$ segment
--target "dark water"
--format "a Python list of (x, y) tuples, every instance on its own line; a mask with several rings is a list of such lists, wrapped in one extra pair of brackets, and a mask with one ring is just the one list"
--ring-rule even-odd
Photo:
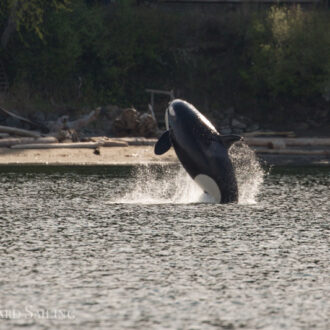
[(329, 329), (330, 301), (330, 220), (330, 168), (273, 169), (262, 181), (259, 174), (244, 188), (238, 205), (220, 205), (201, 203), (200, 193), (179, 168), (134, 169), (130, 168), (2, 168), (0, 170), (0, 222), (1, 232), (0, 257), (0, 329), (30, 328), (35, 329), (318, 329)]

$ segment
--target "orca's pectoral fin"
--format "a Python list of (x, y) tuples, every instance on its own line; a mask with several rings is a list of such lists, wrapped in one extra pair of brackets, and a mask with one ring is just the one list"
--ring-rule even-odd
[(171, 146), (170, 135), (168, 130), (161, 135), (161, 136), (155, 145), (154, 151), (156, 155), (161, 155), (165, 153), (169, 150)]
[(232, 144), (238, 141), (242, 140), (242, 137), (237, 135), (229, 134), (231, 135), (226, 135), (220, 136), (221, 139), (224, 146), (228, 149), (232, 146)]

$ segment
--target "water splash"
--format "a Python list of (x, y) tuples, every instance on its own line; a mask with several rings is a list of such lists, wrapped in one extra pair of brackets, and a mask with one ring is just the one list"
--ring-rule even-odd
[(255, 153), (247, 144), (243, 143), (237, 143), (230, 149), (229, 153), (236, 171), (236, 175), (238, 183), (239, 197), (239, 204), (253, 204), (257, 202), (257, 195), (263, 182), (265, 173), (256, 157)]
[(205, 202), (209, 201), (206, 195), (202, 191), (200, 187), (192, 180), (182, 166), (173, 166), (163, 165), (153, 166), (143, 165), (135, 168), (134, 170), (133, 177), (129, 185), (128, 190), (120, 199), (115, 202), (120, 203), (158, 204), (169, 203), (180, 203), (184, 204), (188, 203)]
[[(186, 204), (187, 203), (210, 203), (214, 202), (209, 195), (205, 194), (201, 189), (190, 177), (181, 165), (175, 166), (162, 165), (154, 166), (142, 165), (135, 168), (128, 184), (127, 191), (119, 198), (111, 202), (118, 203), (157, 204), (172, 203)], [(245, 144), (240, 143), (233, 146), (230, 150), (230, 155), (234, 165), (236, 172), (239, 190), (239, 204), (249, 204), (256, 203), (256, 198), (263, 180), (264, 173), (259, 163), (256, 158), (254, 151)]]

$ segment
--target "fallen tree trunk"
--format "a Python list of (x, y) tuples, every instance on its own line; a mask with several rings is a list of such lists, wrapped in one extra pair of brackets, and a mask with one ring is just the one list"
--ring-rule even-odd
[(146, 113), (140, 114), (136, 109), (132, 108), (128, 108), (123, 110), (121, 114), (117, 117), (113, 123), (112, 127), (114, 135), (122, 137), (129, 136), (135, 136), (152, 137), (157, 135), (157, 124), (152, 115)]
[(277, 149), (257, 148), (253, 148), (256, 153), (259, 154), (269, 154), (288, 155), (301, 155), (312, 156), (317, 155), (330, 156), (330, 150), (312, 150), (292, 149)]
[(132, 146), (153, 146), (156, 144), (157, 140), (157, 139), (152, 138), (136, 137), (124, 137), (120, 138), (116, 138), (117, 140), (125, 142), (129, 145)]
[(77, 131), (86, 126), (97, 118), (100, 113), (100, 108), (96, 108), (98, 109), (94, 110), (87, 115), (79, 119), (67, 123), (69, 129), (73, 129)]
[(54, 137), (49, 136), (49, 137), (32, 138), (28, 137), (18, 138), (12, 138), (0, 139), (0, 147), (11, 147), (11, 146), (23, 144), (23, 145), (30, 144), (35, 144), (56, 143), (59, 141)]
[(56, 122), (50, 122), (49, 124), (49, 128), (51, 132), (58, 132), (62, 130), (75, 130), (77, 131), (86, 126), (97, 118), (100, 113), (100, 108), (96, 108), (98, 109), (94, 110), (87, 115), (83, 116), (83, 117), (73, 121), (68, 121), (69, 117), (67, 116), (63, 116), (59, 118)]
[(1, 126), (0, 124), (0, 132), (3, 133), (14, 134), (14, 135), (30, 137), (34, 137), (36, 138), (41, 137), (41, 133), (36, 131), (30, 131), (28, 130), (11, 127), (5, 126)]
[(105, 147), (127, 147), (129, 143), (122, 141), (108, 140), (110, 141), (104, 141), (102, 145), (100, 146)]
[(271, 131), (253, 131), (255, 132), (250, 132), (244, 133), (244, 136), (248, 137), (263, 136), (276, 136), (291, 137), (295, 137), (295, 133), (292, 131), (279, 132)]
[(48, 127), (47, 127), (43, 124), (34, 122), (28, 119), (14, 113), (2, 107), (0, 107), (0, 111), (4, 112), (6, 115), (16, 119), (27, 123), (31, 126), (35, 128), (39, 128), (40, 129), (44, 132), (48, 132), (49, 131)]
[(124, 141), (122, 141), (116, 138), (100, 137), (93, 137), (90, 139), (92, 142), (101, 143), (99, 144), (103, 147), (124, 147), (128, 146), (128, 143)]
[(267, 147), (271, 149), (281, 148), (285, 148), (287, 146), (299, 146), (303, 147), (308, 146), (330, 146), (330, 138), (261, 138), (257, 138), (245, 137), (244, 140), (249, 146), (262, 146)]
[(63, 148), (67, 149), (78, 148), (85, 148), (94, 149), (102, 145), (101, 143), (87, 142), (79, 142), (77, 143), (44, 143), (24, 144), (20, 144), (11, 146), (11, 149), (59, 149)]

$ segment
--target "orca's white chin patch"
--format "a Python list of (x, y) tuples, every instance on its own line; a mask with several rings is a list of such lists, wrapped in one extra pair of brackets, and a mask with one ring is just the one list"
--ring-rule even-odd
[(196, 176), (194, 180), (204, 191), (214, 198), (215, 202), (220, 203), (221, 199), (221, 193), (219, 188), (216, 182), (210, 177), (204, 174), (200, 174)]

